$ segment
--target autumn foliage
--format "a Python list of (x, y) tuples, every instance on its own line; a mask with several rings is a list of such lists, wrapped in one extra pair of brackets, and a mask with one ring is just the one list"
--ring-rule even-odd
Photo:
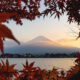
[[(18, 24), (22, 25), (22, 19), (26, 19), (32, 21), (30, 20), (34, 20), (38, 17), (39, 18), (41, 16), (45, 17), (46, 16), (49, 14), (51, 15), (49, 16), (55, 16), (55, 19), (57, 16), (59, 20), (60, 16), (64, 14), (65, 13), (67, 13), (68, 19), (68, 20), (70, 23), (73, 22), (77, 22), (79, 26), (80, 22), (80, 0), (44, 0), (44, 1), (42, 0), (0, 0), (0, 50), (2, 53), (2, 54), (4, 58), (4, 53), (3, 42), (5, 39), (6, 38), (12, 39), (16, 41), (19, 45), (20, 43), (14, 36), (10, 29), (5, 25), (4, 26), (5, 21), (7, 23), (9, 23), (9, 20), (12, 20), (16, 22), (16, 24)], [(0, 80), (71, 80), (71, 77), (78, 73), (79, 71), (80, 73), (80, 54), (78, 54), (77, 57), (78, 57), (76, 61), (76, 65), (73, 67), (68, 71), (67, 70), (67, 74), (64, 73), (64, 71), (61, 71), (61, 75), (60, 73), (57, 69), (53, 68), (53, 70), (43, 70), (38, 67), (33, 67), (34, 63), (34, 62), (30, 64), (29, 65), (27, 60), (26, 62), (26, 65), (23, 65), (23, 70), (19, 71), (15, 69), (14, 70), (15, 65), (10, 65), (8, 61), (8, 59), (6, 59), (6, 62), (3, 62), (3, 60), (1, 60), (0, 67)], [(40, 10), (42, 2), (43, 1), (44, 9), (44, 10), (40, 11), (42, 10)], [(79, 80), (80, 78), (79, 79), (75, 78), (75, 79)]]
[[(26, 61), (25, 65), (24, 63), (23, 65), (23, 69), (22, 70), (18, 70), (13, 67), (17, 66), (14, 64), (10, 65), (8, 59), (6, 59), (5, 63), (2, 59), (0, 65), (0, 80), (72, 80), (76, 79), (74, 80), (79, 80), (80, 78), (80, 54), (77, 54), (77, 60), (76, 58), (75, 63), (76, 61), (75, 66), (71, 67), (71, 69), (66, 72), (63, 71), (65, 70), (60, 71), (56, 68), (54, 68), (51, 70), (42, 69), (38, 67), (34, 67), (34, 62), (33, 62), (29, 64), (27, 60)], [(72, 79), (73, 75), (75, 77)], [(78, 77), (75, 76), (76, 74), (77, 76)]]
[(8, 59), (6, 59), (6, 63), (3, 62), (3, 60), (1, 60), (0, 67), (0, 80), (12, 80), (13, 75), (14, 76), (17, 77), (18, 73), (18, 72), (15, 68), (14, 70), (15, 65), (9, 65)]

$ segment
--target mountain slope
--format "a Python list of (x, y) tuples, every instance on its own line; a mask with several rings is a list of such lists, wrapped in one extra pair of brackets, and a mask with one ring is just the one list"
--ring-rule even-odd
[(26, 45), (31, 46), (61, 46), (61, 45), (55, 42), (54, 42), (43, 36), (39, 36), (26, 43)]
[(79, 51), (80, 51), (80, 49), (76, 48), (71, 48), (73, 47), (69, 48), (71, 47), (65, 47), (55, 42), (54, 42), (43, 36), (38, 36), (40, 37), (37, 37), (28, 42), (23, 44), (19, 46), (18, 45), (10, 48), (10, 47), (5, 49), (6, 52), (13, 53), (28, 53), (39, 54), (52, 53), (68, 53), (72, 52), (76, 51), (74, 52)]

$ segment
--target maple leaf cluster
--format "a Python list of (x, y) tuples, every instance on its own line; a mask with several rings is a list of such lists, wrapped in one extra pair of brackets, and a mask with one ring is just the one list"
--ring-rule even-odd
[(76, 62), (75, 66), (73, 66), (68, 72), (67, 70), (67, 74), (66, 79), (69, 80), (79, 80), (80, 78), (80, 53), (77, 53), (76, 55), (77, 59), (74, 61)]
[(66, 7), (68, 18), (69, 22), (78, 22), (76, 23), (80, 24), (80, 1), (78, 0), (68, 0), (67, 3), (67, 7)]
[(64, 15), (66, 2), (65, 0), (45, 0), (45, 3), (44, 3), (46, 7), (49, 7), (47, 9), (43, 11), (44, 15), (44, 16), (50, 14), (51, 16), (55, 15), (55, 18), (58, 17), (58, 20), (63, 13)]
[(24, 64), (23, 65), (23, 69), (21, 70), (14, 69), (15, 65), (15, 64), (10, 65), (8, 60), (7, 58), (5, 63), (2, 59), (0, 65), (0, 80), (79, 80), (80, 78), (80, 54), (77, 54), (77, 59), (74, 61), (76, 62), (75, 66), (71, 67), (71, 69), (66, 72), (63, 70), (59, 71), (58, 69), (53, 67), (53, 69), (51, 70), (42, 69), (38, 67), (34, 67), (34, 62), (33, 62), (29, 64), (29, 63), (26, 59), (26, 63)]
[(18, 40), (15, 38), (10, 29), (3, 24), (0, 24), (0, 49), (2, 53), (3, 58), (4, 57), (4, 53), (3, 44), (3, 40), (5, 40), (5, 38), (13, 39), (14, 40), (19, 44), (20, 44)]
[[(24, 19), (34, 20), (36, 16), (39, 16), (40, 14), (39, 10), (40, 4), (40, 0), (0, 0), (0, 9), (1, 17), (3, 15), (5, 16), (1, 18), (3, 19), (7, 19), (6, 20), (12, 19), (15, 21), (16, 21), (17, 24), (21, 24), (22, 26), (22, 22), (21, 19), (22, 19), (26, 18)], [(1, 21), (4, 22), (6, 21), (4, 20), (3, 20)]]
[(74, 22), (78, 23), (79, 26), (80, 22), (80, 0), (45, 0), (45, 6), (49, 7), (45, 10), (44, 9), (44, 13), (43, 11), (44, 15), (46, 15), (50, 14), (51, 16), (54, 15), (55, 15), (55, 17), (61, 18), (59, 17), (65, 13), (67, 13), (69, 23)]
[[(64, 12), (67, 12), (68, 17), (68, 21), (71, 22), (76, 21), (79, 25), (80, 21), (80, 1), (78, 0), (44, 0), (44, 2), (43, 0), (44, 4), (42, 4), (42, 0), (0, 0), (0, 17), (2, 17), (4, 19), (8, 20), (9, 19), (14, 19), (12, 20), (16, 21), (17, 24), (21, 24), (22, 26), (22, 22), (21, 19), (25, 19), (32, 20), (36, 19), (36, 17), (40, 17), (40, 16), (44, 15), (44, 16), (49, 14), (50, 12), (51, 16), (54, 15), (59, 18), (63, 13), (64, 15)], [(44, 5), (44, 8), (46, 8), (42, 11), (40, 10), (41, 6), (41, 4)], [(6, 22), (6, 21), (1, 19), (0, 21), (2, 22)], [(6, 17), (3, 17), (1, 16), (4, 15)]]
[(12, 80), (13, 76), (17, 77), (18, 73), (18, 72), (15, 68), (14, 70), (15, 65), (9, 65), (8, 59), (7, 58), (5, 64), (3, 60), (0, 61), (3, 63), (0, 63), (0, 80)]

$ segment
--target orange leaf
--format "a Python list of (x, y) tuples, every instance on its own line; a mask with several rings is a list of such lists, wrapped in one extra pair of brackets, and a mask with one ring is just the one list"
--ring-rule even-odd
[(18, 5), (20, 9), (22, 8), (21, 5), (21, 0), (18, 0)]
[(9, 18), (13, 16), (17, 14), (15, 13), (3, 12), (1, 12), (0, 15), (0, 23), (5, 22), (8, 20), (6, 19), (11, 19)]
[(20, 43), (13, 35), (10, 29), (4, 25), (2, 24), (0, 24), (0, 38), (3, 38), (1, 37), (6, 38), (7, 38), (15, 40), (19, 45)]
[(12, 39), (18, 43), (19, 45), (20, 43), (13, 35), (10, 29), (4, 25), (2, 24), (0, 24), (0, 49), (2, 53), (3, 57), (4, 57), (3, 42), (3, 40), (6, 38)]
[[(3, 60), (1, 60), (2, 64), (0, 64), (0, 80), (2, 80), (2, 77), (3, 79), (4, 80), (6, 79), (7, 80), (7, 78), (10, 78), (10, 79), (11, 80), (11, 76), (12, 78), (13, 76), (17, 77), (18, 73), (16, 69), (14, 69), (15, 65), (16, 64), (10, 65), (9, 66), (9, 62), (7, 58), (5, 63)], [(3, 77), (3, 76), (4, 76), (5, 77)], [(8, 79), (8, 80), (9, 80), (9, 79)]]
[(66, 80), (64, 78), (60, 77), (58, 77), (58, 80)]
[(0, 39), (0, 49), (2, 53), (2, 54), (4, 58), (4, 53), (3, 46), (3, 42), (1, 38)]

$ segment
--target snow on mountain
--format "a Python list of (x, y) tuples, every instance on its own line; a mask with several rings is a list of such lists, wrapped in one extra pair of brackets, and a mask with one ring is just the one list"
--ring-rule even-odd
[(61, 45), (55, 42), (54, 42), (43, 36), (39, 36), (26, 43), (26, 45), (33, 46), (61, 46)]

